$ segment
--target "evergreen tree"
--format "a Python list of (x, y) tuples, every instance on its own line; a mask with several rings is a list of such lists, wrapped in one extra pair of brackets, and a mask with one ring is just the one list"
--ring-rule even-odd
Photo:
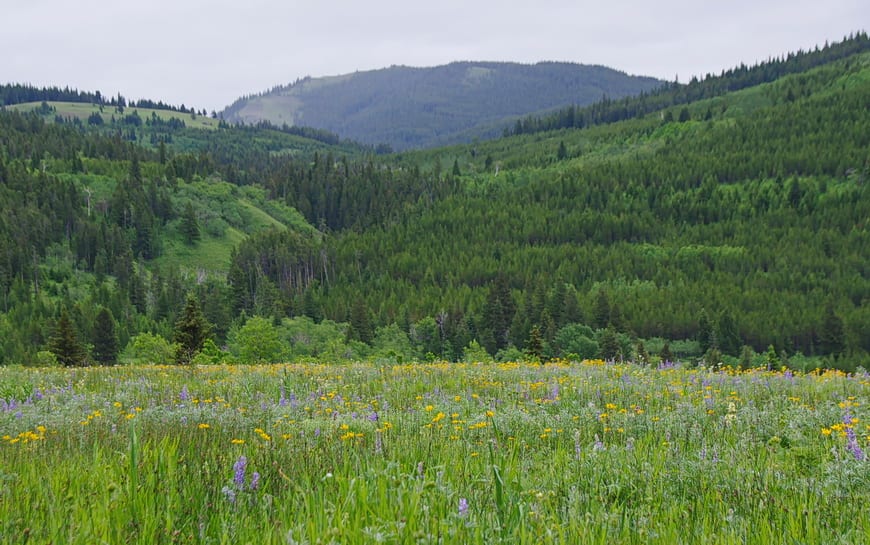
[(611, 308), (609, 298), (605, 290), (603, 288), (598, 290), (593, 311), (593, 324), (595, 328), (600, 329), (606, 328), (610, 324), (611, 312)]
[(659, 353), (660, 358), (662, 363), (670, 362), (674, 362), (674, 356), (672, 353), (668, 342), (665, 342), (662, 347)]
[(698, 321), (698, 326), (697, 339), (702, 353), (706, 353), (710, 349), (713, 344), (714, 339), (714, 335), (712, 323), (706, 310), (702, 308)]
[(828, 302), (825, 308), (819, 335), (820, 347), (821, 351), (826, 354), (837, 355), (843, 352), (845, 348), (845, 340), (844, 325), (842, 320), (835, 312), (834, 307), (832, 302)]
[(85, 350), (79, 341), (75, 328), (66, 309), (63, 309), (56, 325), (54, 333), (49, 342), (49, 351), (53, 353), (60, 364), (68, 367), (82, 365), (85, 363), (86, 354)]
[(95, 318), (92, 340), (92, 357), (94, 361), (102, 365), (113, 365), (117, 363), (117, 358), (119, 350), (119, 345), (115, 325), (115, 321), (110, 310), (104, 307), (102, 307)]
[(541, 360), (543, 353), (543, 338), (540, 327), (536, 325), (534, 325), (531, 330), (527, 344), (527, 348), (526, 353), (531, 357), (537, 360)]
[(196, 299), (193, 295), (188, 295), (185, 307), (175, 325), (173, 340), (178, 345), (176, 355), (176, 364), (189, 364), (204, 345), (206, 339), (210, 338), (210, 326), (204, 316)]
[(752, 348), (748, 345), (744, 345), (741, 350), (740, 357), (738, 365), (740, 369), (748, 369), (752, 367), (752, 361), (755, 354)]
[(507, 280), (504, 276), (500, 276), (492, 283), (483, 311), (480, 339), (486, 349), (492, 354), (510, 345), (510, 330), (516, 311), (516, 305), (511, 294)]
[(357, 340), (365, 343), (370, 344), (374, 336), (374, 331), (369, 314), (369, 311), (364, 301), (361, 297), (356, 297), (350, 311), (349, 324), (347, 335), (348, 340)]
[(557, 153), (557, 159), (561, 161), (567, 158), (567, 150), (564, 141), (560, 141), (559, 147)]
[(650, 357), (642, 341), (638, 341), (636, 347), (636, 362), (642, 365), (648, 365), (650, 362)]
[(599, 354), (602, 359), (609, 360), (615, 359), (621, 355), (621, 348), (617, 334), (617, 332), (612, 327), (608, 327), (601, 332), (599, 340)]
[(742, 344), (737, 325), (732, 315), (728, 312), (724, 312), (720, 318), (719, 323), (718, 332), (716, 339), (719, 347), (723, 353), (733, 356), (737, 356), (741, 348)]
[(193, 205), (188, 201), (181, 218), (180, 230), (184, 238), (185, 243), (189, 245), (195, 245), (201, 238), (200, 228)]

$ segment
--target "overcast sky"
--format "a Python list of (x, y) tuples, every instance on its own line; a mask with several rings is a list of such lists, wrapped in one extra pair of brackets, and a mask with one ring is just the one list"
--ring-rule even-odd
[(119, 92), (129, 99), (145, 98), (218, 111), (239, 97), (307, 76), (332, 75), (396, 65), (433, 66), (457, 60), (485, 60), (529, 62), (548, 60), (607, 65), (631, 73), (687, 81), (694, 75), (717, 73), (742, 62), (749, 64), (799, 49), (808, 49), (870, 26), (870, 0), (641, 0), (541, 0), (523, 2), (480, 0), (443, 0), (420, 2), (409, 0), (139, 0), (3, 0), (0, 30), (0, 82), (66, 86), (113, 95)]

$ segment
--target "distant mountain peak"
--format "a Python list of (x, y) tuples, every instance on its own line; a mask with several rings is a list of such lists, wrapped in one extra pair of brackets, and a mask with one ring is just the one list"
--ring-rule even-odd
[(227, 121), (250, 123), (266, 120), (276, 124), (303, 125), (328, 130), (346, 138), (373, 145), (385, 143), (397, 150), (445, 145), (496, 136), (518, 117), (542, 113), (571, 104), (582, 106), (598, 101), (605, 96), (616, 98), (651, 90), (665, 83), (654, 78), (634, 76), (603, 66), (551, 61), (528, 64), (488, 61), (456, 61), (448, 64), (429, 68), (394, 65), (386, 68), (318, 78), (306, 77), (286, 86), (279, 86), (266, 93), (239, 99), (221, 113)]

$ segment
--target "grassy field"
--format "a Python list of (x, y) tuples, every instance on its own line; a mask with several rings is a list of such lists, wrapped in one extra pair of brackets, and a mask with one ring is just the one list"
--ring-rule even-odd
[[(67, 118), (77, 118), (83, 121), (87, 121), (88, 117), (94, 113), (100, 113), (105, 123), (109, 123), (113, 115), (117, 120), (136, 111), (143, 121), (154, 115), (164, 121), (176, 118), (184, 122), (186, 127), (197, 129), (214, 129), (218, 127), (219, 120), (197, 114), (194, 118), (190, 114), (167, 110), (144, 108), (124, 108), (123, 113), (118, 113), (114, 107), (104, 105), (102, 113), (97, 104), (62, 102), (47, 102), (47, 104), (54, 109), (53, 115), (57, 115)], [(7, 106), (9, 110), (28, 111), (41, 107), (42, 102), (33, 102)]]
[(572, 364), (392, 364), (86, 368), (76, 369), (0, 368), (0, 543), (827, 543), (867, 543), (870, 538), (870, 484), (868, 391), (870, 377), (829, 372), (807, 375), (761, 371), (734, 372), (676, 368), (657, 369), (590, 361)]

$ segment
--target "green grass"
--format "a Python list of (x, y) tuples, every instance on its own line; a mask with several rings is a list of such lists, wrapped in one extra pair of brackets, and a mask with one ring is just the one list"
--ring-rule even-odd
[(588, 362), (547, 364), (275, 365), (256, 366), (0, 369), (0, 543), (215, 543), (861, 543), (870, 534), (870, 467), (849, 448), (849, 432), (861, 447), (868, 449), (868, 377), (831, 373), (794, 376), (765, 370), (740, 373), (675, 368), (659, 370), (634, 366)]
[[(166, 110), (143, 108), (124, 108), (123, 113), (118, 113), (115, 107), (103, 106), (102, 116), (105, 123), (109, 123), (113, 116), (118, 120), (137, 111), (143, 122), (154, 115), (165, 121), (175, 118), (182, 120), (187, 128), (198, 129), (217, 129), (219, 120), (197, 114), (193, 119), (190, 114)], [(83, 121), (87, 121), (88, 117), (94, 113), (100, 113), (100, 107), (96, 104), (61, 102), (51, 102), (46, 103), (56, 110), (52, 115), (58, 115), (62, 117), (77, 118)], [(32, 102), (6, 106), (11, 110), (30, 111), (40, 107), (42, 102)]]
[(233, 227), (227, 227), (223, 237), (214, 237), (202, 232), (202, 239), (193, 245), (188, 245), (178, 236), (168, 236), (163, 239), (163, 254), (153, 261), (162, 268), (173, 268), (183, 271), (192, 271), (203, 270), (207, 272), (225, 274), (229, 267), (231, 250), (247, 237), (244, 233)]
[(239, 204), (250, 214), (249, 219), (249, 225), (254, 230), (258, 230), (270, 228), (275, 228), (282, 229), (286, 226), (246, 199), (240, 199)]

